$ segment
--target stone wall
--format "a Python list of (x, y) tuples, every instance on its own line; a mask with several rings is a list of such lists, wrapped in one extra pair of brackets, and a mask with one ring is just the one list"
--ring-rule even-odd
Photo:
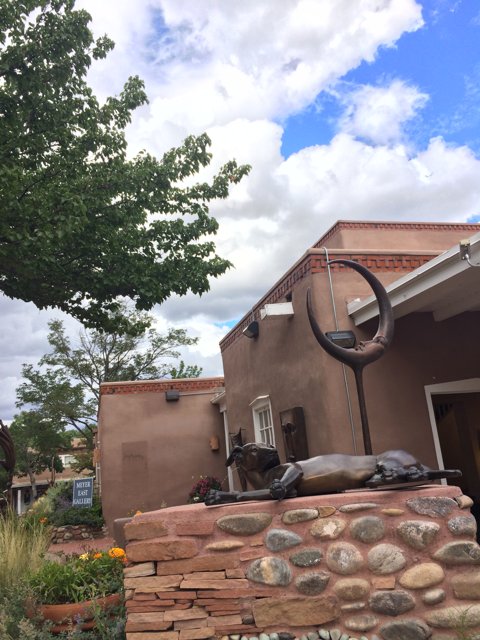
[(197, 505), (170, 508), (137, 516), (125, 526), (129, 564), (125, 571), (128, 640), (194, 640), (221, 636), (250, 637), (268, 633), (271, 640), (292, 637), (329, 640), (367, 639), (372, 640), (452, 640), (456, 638), (480, 638), (480, 587), (480, 548), (475, 540), (476, 524), (469, 510), (472, 501), (456, 487), (436, 485), (406, 490), (361, 491), (293, 499), (208, 507)]
[(65, 542), (80, 541), (100, 538), (105, 536), (106, 532), (105, 528), (94, 528), (89, 525), (85, 525), (68, 525), (57, 527), (53, 527), (51, 541), (52, 544), (59, 544)]

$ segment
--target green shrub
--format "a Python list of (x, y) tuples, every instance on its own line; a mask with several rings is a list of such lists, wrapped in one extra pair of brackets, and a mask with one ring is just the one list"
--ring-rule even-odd
[(81, 508), (73, 507), (54, 513), (51, 517), (51, 521), (55, 526), (76, 525), (88, 525), (94, 528), (100, 529), (103, 525), (104, 521), (102, 514), (101, 507), (97, 500), (97, 504), (93, 503), (92, 507), (85, 507)]
[[(52, 604), (75, 603), (120, 592), (123, 590), (123, 565), (124, 551), (117, 549), (113, 549), (108, 552), (86, 553), (79, 556), (68, 556), (66, 562), (61, 564), (46, 560), (39, 569), (30, 578), (29, 583), (35, 597), (41, 604)], [(123, 556), (118, 557), (112, 554), (116, 552), (121, 552)]]
[(91, 507), (73, 507), (73, 481), (67, 481), (58, 483), (49, 489), (43, 497), (38, 500), (29, 512), (29, 517), (40, 517), (39, 519), (46, 517), (49, 523), (55, 526), (78, 525), (88, 525), (98, 529), (102, 527), (104, 523), (102, 512), (101, 502), (97, 496), (93, 496), (93, 502)]

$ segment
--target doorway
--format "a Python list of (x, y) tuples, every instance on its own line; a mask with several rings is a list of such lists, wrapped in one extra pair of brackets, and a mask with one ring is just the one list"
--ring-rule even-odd
[(478, 523), (480, 519), (480, 379), (469, 380), (426, 387), (427, 397), (433, 434), (437, 452), (439, 468), (458, 469), (462, 470), (462, 477), (452, 479), (447, 483), (459, 486), (464, 494), (470, 496), (474, 502), (472, 509)]

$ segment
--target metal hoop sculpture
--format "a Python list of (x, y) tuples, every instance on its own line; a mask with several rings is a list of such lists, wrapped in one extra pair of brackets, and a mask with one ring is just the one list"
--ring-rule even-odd
[(12, 504), (12, 489), (14, 470), (16, 461), (14, 444), (10, 432), (0, 419), (0, 449), (3, 449), (5, 459), (0, 461), (0, 465), (7, 471), (7, 499), (9, 504)]
[(353, 348), (344, 348), (333, 343), (321, 330), (315, 318), (313, 310), (310, 289), (307, 290), (307, 311), (312, 330), (318, 342), (328, 354), (348, 366), (353, 370), (357, 387), (365, 454), (371, 456), (372, 450), (363, 383), (363, 371), (364, 367), (380, 358), (388, 348), (393, 338), (394, 328), (393, 312), (386, 290), (376, 277), (367, 269), (358, 263), (350, 260), (337, 259), (328, 262), (328, 264), (342, 264), (351, 268), (360, 273), (372, 288), (379, 306), (379, 322), (377, 332), (371, 340), (361, 342)]

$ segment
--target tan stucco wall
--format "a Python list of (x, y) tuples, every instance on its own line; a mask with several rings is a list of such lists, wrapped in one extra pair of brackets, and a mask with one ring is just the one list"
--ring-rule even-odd
[[(107, 523), (111, 531), (114, 519), (130, 515), (137, 510), (146, 511), (157, 509), (164, 503), (168, 506), (186, 504), (189, 491), (200, 475), (216, 475), (221, 481), (226, 476), (223, 419), (217, 406), (210, 403), (215, 394), (213, 386), (209, 391), (181, 392), (179, 401), (167, 403), (164, 392), (114, 393), (101, 395), (99, 426), (102, 506)], [(209, 439), (216, 435), (221, 448), (215, 452), (210, 449)]]
[[(260, 321), (260, 336), (255, 340), (241, 336), (222, 351), (230, 432), (245, 427), (245, 440), (254, 438), (252, 410), (249, 405), (257, 396), (270, 395), (277, 444), (282, 458), (284, 454), (279, 415), (281, 411), (297, 406), (304, 408), (310, 455), (333, 452), (353, 453), (354, 449), (341, 364), (326, 354), (314, 339), (306, 314), (305, 299), (308, 286), (312, 286), (317, 319), (324, 331), (335, 330), (327, 273), (306, 276), (293, 290), (294, 317), (267, 318)], [(393, 346), (383, 358), (365, 369), (364, 380), (373, 449), (375, 453), (394, 448), (406, 448), (428, 465), (437, 466), (424, 389), (425, 385), (469, 378), (478, 376), (479, 346), (472, 337), (480, 323), (480, 313), (468, 313), (436, 324), (430, 314), (413, 314), (397, 321)], [(346, 312), (346, 301), (371, 292), (359, 275), (350, 271), (332, 274), (339, 328), (355, 330), (358, 340), (373, 337), (377, 322), (373, 321), (360, 328), (354, 327)], [(363, 445), (355, 384), (351, 370), (347, 368), (347, 380), (352, 401), (357, 453), (363, 453)], [(386, 284), (395, 279), (398, 273), (375, 273)]]

